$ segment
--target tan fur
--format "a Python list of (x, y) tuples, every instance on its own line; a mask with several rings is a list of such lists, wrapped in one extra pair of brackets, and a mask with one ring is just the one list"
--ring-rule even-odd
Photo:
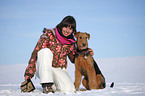
[[(82, 81), (83, 86), (88, 90), (95, 89), (100, 89), (99, 86), (101, 83), (102, 78), (103, 78), (101, 74), (98, 74), (96, 75), (93, 63), (93, 58), (90, 53), (87, 56), (87, 58), (85, 58), (84, 54), (82, 54), (75, 58), (75, 79), (74, 86), (75, 84), (75, 88), (78, 92), (79, 86), (81, 83), (82, 76), (84, 76), (83, 80)], [(80, 50), (86, 49), (88, 46), (87, 38), (88, 40), (90, 37), (91, 36), (87, 33), (77, 32), (74, 34), (77, 39), (77, 48)]]
[[(90, 34), (86, 33), (77, 32), (74, 34), (77, 39), (77, 46), (79, 49), (80, 50), (86, 49), (88, 46), (87, 38), (88, 40), (90, 38)], [(86, 44), (86, 46), (83, 46), (83, 44)]]

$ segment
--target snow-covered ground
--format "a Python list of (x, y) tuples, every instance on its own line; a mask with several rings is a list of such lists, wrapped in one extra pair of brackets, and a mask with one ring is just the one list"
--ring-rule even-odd
[[(39, 83), (39, 79), (37, 78), (38, 79), (33, 78), (32, 81), (33, 81), (36, 88), (37, 89), (33, 92), (29, 93), (21, 93), (20, 86), (21, 82), (25, 81), (24, 80), (24, 77), (23, 77), (25, 69), (27, 65), (28, 64), (24, 64), (6, 65), (0, 65), (0, 96), (38, 96), (42, 95), (42, 96), (46, 95), (53, 96), (59, 96), (57, 95), (64, 96), (75, 96), (73, 95), (80, 96), (145, 96), (145, 74), (144, 76), (145, 70), (144, 72), (145, 64), (145, 56), (141, 56), (139, 57), (118, 58), (112, 58), (100, 59), (96, 59), (97, 62), (105, 78), (106, 78), (107, 86), (105, 89), (96, 90), (86, 91), (79, 91), (76, 93), (70, 93), (62, 94), (54, 93), (56, 94), (51, 93), (47, 94), (42, 93), (42, 89)], [(74, 66), (73, 64), (69, 64), (68, 69), (68, 71), (73, 81), (74, 81)], [(109, 87), (111, 83), (111, 82), (115, 82), (115, 84), (113, 88), (111, 88)], [(83, 88), (82, 84), (79, 88)]]

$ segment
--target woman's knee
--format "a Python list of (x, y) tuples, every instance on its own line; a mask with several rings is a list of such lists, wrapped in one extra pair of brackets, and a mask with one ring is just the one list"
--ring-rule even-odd
[(53, 54), (49, 48), (44, 48), (38, 51), (38, 56), (41, 55), (50, 55), (52, 58)]

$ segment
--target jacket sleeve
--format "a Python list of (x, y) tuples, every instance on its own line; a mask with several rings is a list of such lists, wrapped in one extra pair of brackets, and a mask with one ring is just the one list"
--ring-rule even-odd
[(36, 69), (37, 56), (37, 52), (43, 48), (46, 48), (48, 43), (48, 37), (49, 39), (47, 32), (48, 34), (47, 30), (42, 36), (41, 34), (39, 41), (38, 40), (37, 44), (34, 49), (31, 55), (31, 57), (28, 64), (27, 68), (26, 68), (24, 76), (26, 76), (26, 75), (31, 77), (32, 78), (34, 76)]
[(68, 55), (69, 59), (72, 63), (75, 63), (75, 48), (73, 44), (70, 49), (70, 51)]

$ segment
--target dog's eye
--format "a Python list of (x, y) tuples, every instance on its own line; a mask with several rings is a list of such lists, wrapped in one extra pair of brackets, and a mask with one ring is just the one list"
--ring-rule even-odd
[(79, 38), (82, 39), (82, 37)]
[(86, 38), (87, 40), (87, 37)]

